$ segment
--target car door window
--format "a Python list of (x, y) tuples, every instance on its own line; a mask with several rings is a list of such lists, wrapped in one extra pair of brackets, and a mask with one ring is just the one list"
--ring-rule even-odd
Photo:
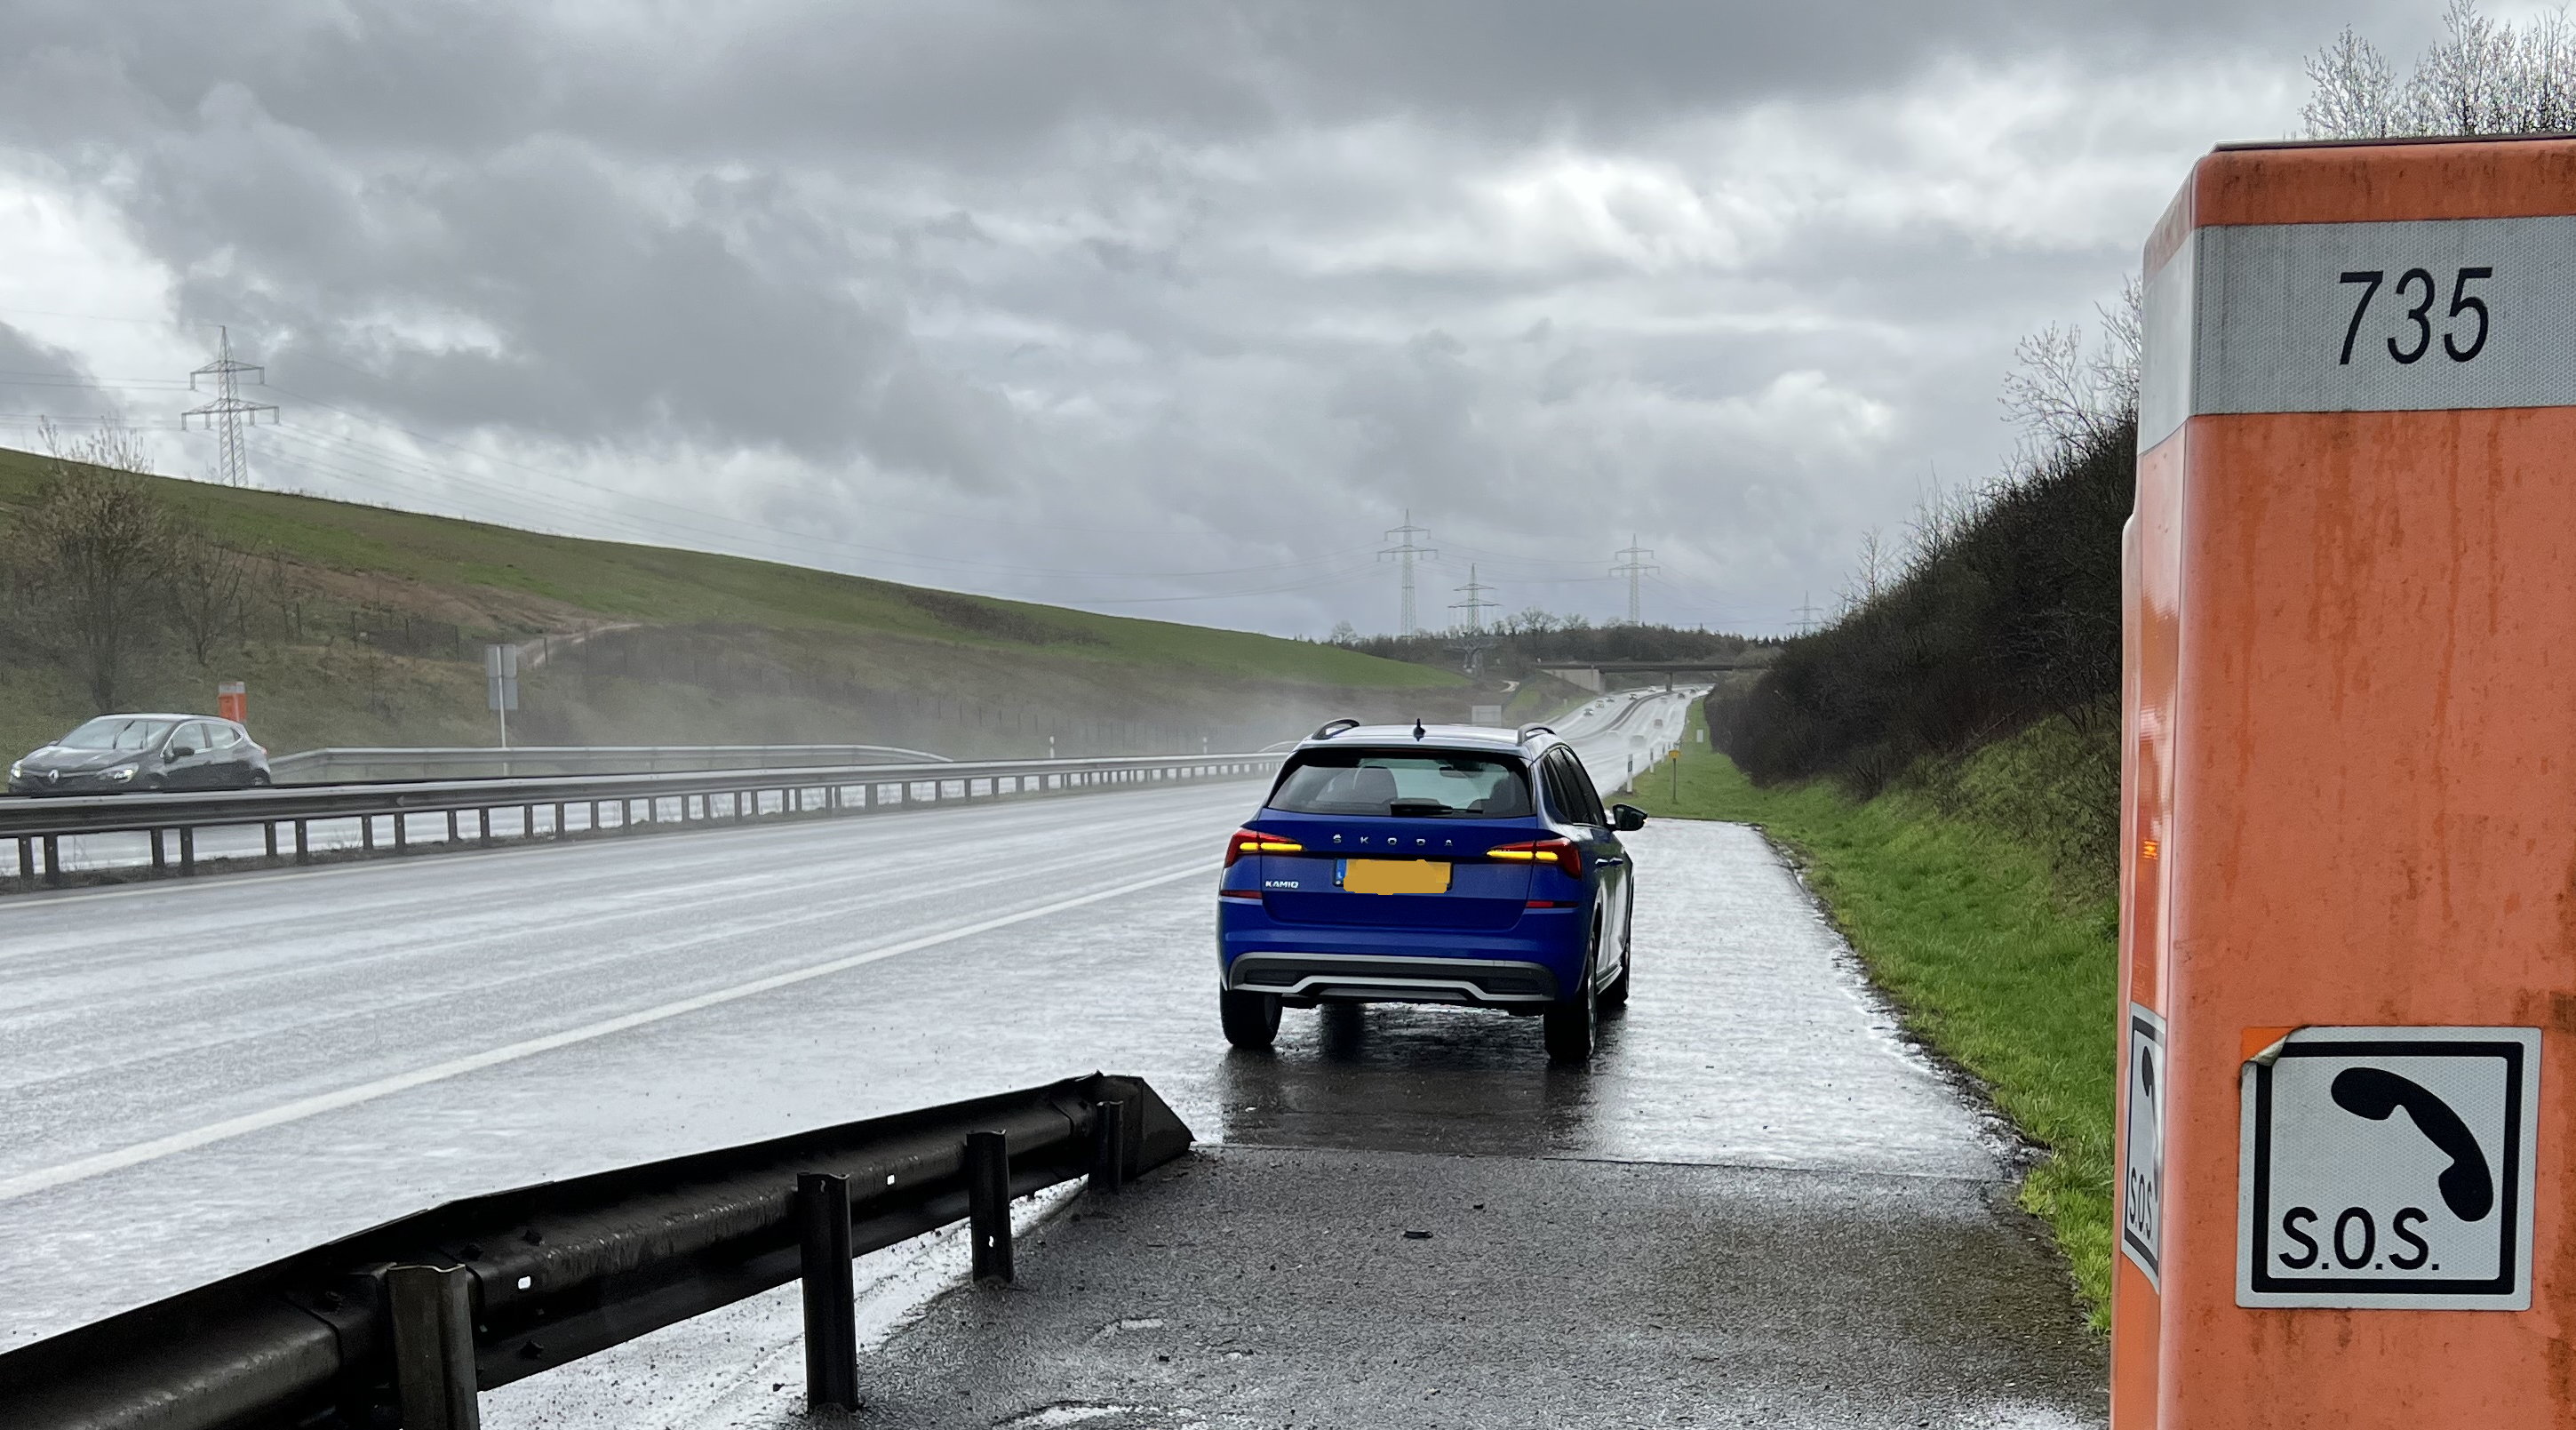
[(1607, 817), (1589, 777), (1577, 758), (1560, 749), (1553, 761), (1558, 782), (1563, 792), (1565, 817), (1572, 821), (1597, 826), (1607, 825)]
[(1544, 761), (1544, 776), (1551, 812), (1561, 821), (1569, 823), (1585, 823), (1586, 815), (1582, 801), (1573, 781), (1569, 780), (1566, 761), (1559, 755), (1552, 754)]
[(207, 726), (201, 722), (193, 722), (181, 726), (173, 737), (168, 748), (173, 753), (183, 749), (202, 755), (211, 746), (211, 738)]
[(1586, 809), (1589, 822), (1606, 829), (1610, 824), (1609, 814), (1603, 803), (1598, 788), (1578, 759), (1569, 758), (1569, 771)]
[(1537, 773), (1545, 798), (1546, 813), (1552, 818), (1561, 822), (1570, 822), (1573, 817), (1567, 803), (1560, 770), (1555, 759), (1542, 757), (1537, 766)]
[(138, 752), (152, 749), (169, 727), (166, 723), (141, 720), (126, 721), (114, 734), (113, 749), (120, 752)]

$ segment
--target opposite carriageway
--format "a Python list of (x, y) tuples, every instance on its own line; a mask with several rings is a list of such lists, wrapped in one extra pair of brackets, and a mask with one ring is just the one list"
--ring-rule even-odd
[(1244, 754), (1074, 759), (407, 782), (16, 800), (0, 803), (0, 838), (14, 843), (17, 880), (59, 885), (67, 872), (62, 841), (104, 835), (143, 835), (154, 871), (197, 872), (200, 831), (258, 829), (260, 860), (309, 862), (317, 855), (311, 827), (324, 821), (356, 822), (360, 853), (408, 853), (415, 845), (486, 846), (499, 841), (742, 823), (764, 818), (825, 817), (901, 808), (1262, 777), (1278, 768), (1278, 754)]

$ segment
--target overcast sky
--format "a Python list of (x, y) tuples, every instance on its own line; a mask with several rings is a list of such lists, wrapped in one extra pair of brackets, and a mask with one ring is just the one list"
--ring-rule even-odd
[[(1632, 534), (1654, 553), (1646, 617), (1769, 634), (1840, 590), (1865, 530), (1899, 531), (1924, 491), (1987, 479), (2014, 443), (1994, 398), (2017, 336), (2114, 295), (2191, 158), (2216, 142), (2292, 133), (2308, 54), (2348, 22), (2404, 58), (2434, 35), (2435, 1), (1806, 0), (1778, 5), (1451, 0), (610, 4), (0, 0), (0, 442), (31, 446), (33, 414), (172, 425), (222, 323), (283, 417), (252, 441), (256, 482), (557, 530), (723, 549), (947, 587), (1290, 634), (1395, 626), (1396, 569), (1375, 554), (1407, 508), (1443, 556), (1421, 572), (1424, 623), (1444, 625), (1471, 560), (1503, 606), (1622, 616), (1627, 588), (1605, 571)], [(211, 438), (154, 432), (163, 471), (209, 475)]]

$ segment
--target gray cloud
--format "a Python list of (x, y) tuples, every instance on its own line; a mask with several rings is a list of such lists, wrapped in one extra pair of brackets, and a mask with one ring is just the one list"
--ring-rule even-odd
[(688, 540), (943, 584), (1292, 631), (1393, 616), (1365, 545), (1408, 507), (1519, 605), (1614, 611), (1607, 552), (1635, 529), (1663, 554), (1669, 614), (1776, 630), (1805, 591), (1829, 592), (1862, 529), (1895, 526), (1928, 480), (1982, 477), (2008, 443), (1991, 400), (2014, 337), (2045, 321), (2090, 316), (2191, 156), (2212, 141), (2291, 124), (2298, 58), (2349, 17), (2403, 50), (2433, 18), (2420, 6), (1827, 1), (1804, 6), (1143, 0), (1109, 6), (967, 0), (618, 8), (311, 0), (246, 9), (15, 0), (0, 69), (0, 181), (111, 226), (171, 305), (174, 371), (193, 324), (222, 321), (268, 365), (297, 433), (272, 448), (279, 480), (644, 539)]

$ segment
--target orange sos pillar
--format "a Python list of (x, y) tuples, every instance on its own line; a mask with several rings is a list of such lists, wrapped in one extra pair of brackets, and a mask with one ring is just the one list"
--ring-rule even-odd
[(2115, 1429), (2576, 1426), (2576, 1185), (2570, 1185), (2576, 1033), (2576, 140), (2226, 147), (2201, 160), (2148, 244), (2138, 494), (2126, 535), (2120, 1148), (2112, 1390)]

